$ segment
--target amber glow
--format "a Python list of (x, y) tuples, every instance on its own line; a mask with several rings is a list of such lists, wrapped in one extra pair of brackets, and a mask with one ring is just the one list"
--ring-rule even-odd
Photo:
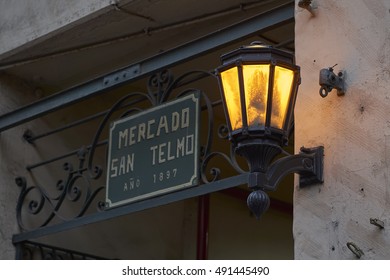
[(248, 126), (260, 126), (265, 124), (266, 113), (268, 92), (269, 72), (269, 65), (268, 64), (264, 65), (243, 65), (243, 74), (245, 94), (247, 116)]
[[(242, 65), (243, 84), (245, 97), (245, 104), (247, 123), (249, 127), (264, 126), (266, 123), (268, 95), (269, 88), (270, 68), (270, 64), (250, 64), (248, 65)], [(274, 75), (272, 99), (272, 106), (270, 114), (270, 126), (279, 129), (283, 129), (291, 93), (294, 77), (294, 71), (280, 66), (275, 66), (274, 71)], [(240, 96), (240, 88), (238, 68), (234, 67), (221, 72), (221, 76), (227, 109), (231, 125), (231, 130), (236, 130), (243, 127), (242, 112)]]
[(242, 128), (242, 121), (241, 108), (240, 93), (238, 77), (238, 71), (237, 67), (233, 67), (221, 73), (221, 76), (223, 87), (228, 113), (232, 128), (233, 131), (237, 129)]
[(275, 67), (275, 72), (273, 90), (272, 106), (271, 121), (271, 126), (276, 128), (283, 129), (283, 124), (286, 116), (288, 104), (293, 82), (294, 75), (294, 71), (278, 66)]

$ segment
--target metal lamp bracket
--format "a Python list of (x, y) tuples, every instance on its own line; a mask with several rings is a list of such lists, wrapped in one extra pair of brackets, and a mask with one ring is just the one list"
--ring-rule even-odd
[(320, 70), (319, 81), (319, 83), (321, 87), (319, 91), (320, 96), (324, 98), (328, 95), (328, 93), (334, 89), (334, 88), (337, 89), (337, 96), (341, 96), (345, 94), (345, 73), (344, 71), (340, 71), (337, 75), (333, 72), (333, 67), (334, 67), (338, 64), (336, 64), (332, 67), (326, 68)]
[(303, 187), (319, 183), (323, 183), (323, 165), (324, 147), (320, 145), (319, 147), (309, 148), (302, 147), (299, 154), (287, 156), (277, 160), (269, 166), (266, 172), (251, 172), (249, 179), (248, 186), (253, 189), (257, 189), (259, 188), (266, 191), (275, 191), (281, 180), (287, 175), (291, 173), (298, 173), (300, 176), (300, 187)]
[(323, 183), (323, 169), (324, 147), (320, 145), (319, 147), (307, 148), (302, 147), (299, 154), (287, 156), (277, 160), (268, 167), (265, 172), (251, 172), (249, 176), (248, 187), (254, 190), (247, 198), (247, 204), (252, 213), (258, 218), (265, 212), (266, 212), (270, 204), (270, 200), (265, 191), (275, 191), (279, 183), (287, 174), (294, 173), (298, 173), (300, 176), (300, 187), (303, 187), (319, 183)]

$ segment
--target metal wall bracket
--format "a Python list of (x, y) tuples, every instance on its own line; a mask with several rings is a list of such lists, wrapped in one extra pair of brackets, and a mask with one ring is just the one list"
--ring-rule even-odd
[(249, 179), (248, 186), (253, 189), (262, 189), (266, 191), (275, 191), (277, 188), (281, 180), (287, 175), (291, 173), (298, 173), (300, 176), (300, 187), (304, 187), (315, 184), (323, 183), (323, 167), (324, 147), (320, 145), (319, 147), (309, 148), (302, 147), (299, 154), (287, 156), (277, 160), (269, 166), (265, 172), (251, 172)]
[(350, 251), (359, 259), (364, 255), (364, 253), (355, 243), (351, 242), (347, 242), (347, 246)]
[(384, 222), (380, 220), (377, 218), (370, 218), (370, 224), (372, 224), (376, 226), (381, 229), (384, 229)]
[(247, 202), (249, 208), (256, 217), (258, 218), (268, 209), (270, 202), (269, 198), (265, 191), (275, 191), (279, 183), (287, 174), (294, 173), (298, 173), (300, 176), (300, 187), (304, 187), (315, 184), (323, 183), (324, 149), (323, 145), (318, 147), (308, 148), (302, 147), (300, 153), (296, 155), (292, 155), (284, 157), (275, 161), (268, 166), (263, 166), (262, 170), (251, 172), (248, 179), (248, 187), (254, 190), (248, 197)]
[(319, 91), (320, 96), (324, 98), (328, 95), (328, 93), (334, 89), (334, 88), (337, 89), (337, 95), (342, 97), (345, 93), (345, 72), (341, 71), (336, 75), (333, 71), (333, 67), (337, 65), (337, 64), (332, 67), (326, 68), (320, 70), (319, 81), (319, 83), (321, 87)]

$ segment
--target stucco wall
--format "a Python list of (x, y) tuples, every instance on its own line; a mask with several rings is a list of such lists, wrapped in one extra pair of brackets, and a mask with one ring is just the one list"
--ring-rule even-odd
[[(371, 1), (367, 0), (349, 1), (326, 0), (320, 1), (314, 0), (314, 17), (307, 11), (296, 7), (296, 21), (295, 40), (297, 64), (301, 66), (302, 83), (299, 90), (295, 113), (296, 129), (296, 151), (302, 146), (310, 146), (325, 145), (325, 184), (303, 189), (295, 188), (294, 203), (294, 223), (295, 259), (355, 259), (356, 257), (347, 247), (347, 242), (354, 242), (364, 253), (361, 259), (390, 259), (390, 82), (390, 0)], [(347, 89), (345, 96), (338, 97), (335, 90), (325, 98), (319, 96), (319, 70), (336, 64), (335, 71), (345, 70)], [(371, 218), (378, 218), (385, 223), (385, 228), (381, 229), (369, 223)]]
[(45, 0), (23, 1), (2, 0), (0, 3), (0, 58), (3, 58), (45, 39), (49, 36), (53, 36), (66, 28), (71, 28), (75, 22), (79, 23), (88, 16), (98, 16), (101, 9), (111, 5), (115, 1), (109, 0), (85, 0), (81, 1), (75, 0), (69, 0), (65, 1), (57, 0)]
[[(0, 226), (0, 259), (15, 259), (15, 250), (11, 240), (13, 234), (18, 231), (15, 212), (17, 199), (20, 192), (14, 181), (15, 177), (20, 175), (20, 171), (24, 169), (26, 157), (24, 156), (26, 151), (22, 138), (24, 127), (22, 126), (0, 133)], [(18, 107), (23, 103), (31, 101), (33, 96), (31, 88), (26, 84), (14, 77), (3, 74), (0, 74), (0, 115)]]
[[(50, 129), (47, 123), (43, 118), (38, 120), (24, 124), (0, 133), (0, 242), (0, 259), (15, 259), (15, 248), (12, 243), (12, 236), (20, 231), (17, 222), (16, 207), (21, 189), (15, 184), (15, 178), (21, 176), (26, 178), (29, 186), (39, 186), (48, 182), (55, 182), (59, 175), (63, 176), (60, 168), (55, 170), (47, 168), (38, 170), (38, 173), (32, 172), (28, 172), (25, 167), (29, 164), (39, 162), (56, 154), (60, 154), (69, 150), (65, 140), (57, 136), (40, 142), (35, 145), (28, 144), (23, 138), (24, 132), (28, 129), (34, 131), (46, 131)], [(0, 73), (0, 115), (7, 113), (39, 99), (39, 91), (23, 80), (14, 76), (3, 73)], [(27, 209), (28, 205), (24, 205), (23, 209)]]

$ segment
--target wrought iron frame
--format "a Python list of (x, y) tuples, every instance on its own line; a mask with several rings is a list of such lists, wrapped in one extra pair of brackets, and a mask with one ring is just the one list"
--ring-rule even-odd
[[(33, 239), (121, 216), (181, 200), (227, 189), (253, 181), (255, 177), (237, 163), (233, 149), (227, 154), (212, 149), (214, 133), (221, 138), (227, 138), (227, 126), (214, 127), (213, 107), (221, 105), (221, 100), (210, 100), (205, 92), (200, 91), (203, 102), (202, 109), (208, 117), (207, 122), (208, 130), (200, 156), (202, 185), (157, 197), (108, 210), (104, 210), (105, 203), (95, 200), (102, 192), (105, 186), (92, 186), (91, 182), (101, 177), (104, 172), (102, 167), (94, 164), (94, 155), (98, 147), (106, 145), (108, 141), (99, 137), (115, 112), (123, 110), (122, 116), (138, 112), (143, 109), (136, 107), (142, 102), (147, 101), (154, 106), (198, 89), (190, 88), (175, 95), (171, 93), (176, 89), (202, 78), (216, 76), (212, 71), (193, 71), (175, 79), (165, 69), (216, 50), (227, 45), (289, 22), (294, 22), (294, 0), (286, 4), (232, 26), (146, 60), (128, 66), (83, 84), (61, 92), (9, 113), (0, 116), (0, 132), (50, 113), (101, 93), (108, 92), (115, 87), (121, 86), (151, 75), (147, 92), (130, 93), (119, 100), (110, 109), (44, 133), (35, 135), (33, 131), (26, 130), (23, 136), (30, 144), (42, 138), (102, 117), (104, 117), (91, 143), (68, 153), (41, 162), (28, 165), (27, 170), (31, 172), (36, 168), (76, 155), (78, 162), (76, 166), (67, 161), (62, 165), (66, 176), (55, 184), (57, 195), (53, 197), (41, 186), (29, 185), (25, 178), (21, 176), (14, 179), (21, 191), (17, 205), (17, 219), (22, 232), (13, 236), (13, 243), (19, 248)], [(26, 207), (30, 215), (42, 214), (43, 208), (49, 206), (52, 210), (44, 221), (36, 228), (27, 228), (23, 221), (22, 210)], [(210, 162), (218, 157), (229, 163), (236, 172), (234, 176), (227, 178), (221, 178), (221, 168), (209, 166)], [(74, 216), (68, 219), (59, 215), (60, 208), (67, 203), (82, 201), (82, 206)], [(39, 199), (29, 200), (28, 196), (34, 192), (38, 193)], [(98, 210), (91, 214), (85, 214), (94, 204)], [(82, 180), (87, 184), (83, 190), (76, 184)], [(63, 222), (52, 224), (54, 217), (59, 218)], [(38, 246), (47, 246), (32, 244)]]
[[(127, 94), (118, 100), (104, 115), (98, 127), (90, 145), (82, 147), (78, 150), (53, 159), (30, 165), (27, 167), (30, 171), (40, 166), (72, 156), (77, 156), (78, 164), (74, 165), (67, 161), (62, 165), (65, 172), (65, 178), (57, 181), (55, 187), (58, 195), (50, 196), (46, 190), (47, 186), (29, 185), (24, 177), (18, 177), (14, 180), (21, 190), (17, 205), (17, 221), (23, 232), (13, 237), (13, 242), (16, 243), (83, 225), (131, 213), (185, 199), (206, 194), (247, 183), (249, 178), (248, 174), (237, 162), (232, 147), (227, 155), (222, 151), (217, 151), (212, 148), (215, 134), (225, 140), (227, 136), (225, 124), (221, 124), (218, 128), (215, 128), (213, 107), (221, 105), (221, 100), (210, 100), (207, 94), (201, 90), (190, 87), (179, 90), (190, 83), (210, 76), (215, 82), (215, 87), (218, 88), (217, 78), (213, 72), (201, 71), (191, 71), (182, 75), (175, 80), (168, 69), (151, 76), (148, 82), (147, 92), (134, 92)], [(104, 173), (104, 168), (94, 163), (94, 158), (97, 147), (108, 143), (106, 139), (100, 139), (104, 129), (108, 127), (115, 113), (121, 112), (118, 118), (122, 118), (131, 114), (135, 114), (147, 108), (141, 108), (137, 106), (142, 102), (148, 102), (150, 107), (157, 106), (178, 97), (198, 91), (202, 101), (202, 114), (208, 117), (203, 124), (207, 129), (205, 134), (201, 135), (200, 170), (201, 185), (187, 189), (112, 209), (105, 209), (105, 202), (95, 200), (103, 191), (106, 186), (93, 186), (93, 182), (99, 179)], [(217, 167), (210, 167), (209, 163), (216, 157), (221, 158), (235, 170), (237, 176), (221, 179), (221, 169)], [(60, 211), (63, 205), (82, 202), (79, 210), (73, 217), (67, 218), (61, 216)], [(23, 218), (26, 214), (30, 216), (47, 215), (41, 224), (35, 228), (27, 228)], [(23, 136), (32, 142), (34, 138), (33, 131), (28, 131)], [(84, 215), (93, 206), (96, 202), (97, 212), (92, 214)], [(54, 218), (59, 218), (62, 222), (53, 225)], [(83, 186), (78, 184), (79, 180), (85, 182)], [(48, 214), (43, 211), (45, 206)], [(36, 198), (31, 198), (34, 192)]]

